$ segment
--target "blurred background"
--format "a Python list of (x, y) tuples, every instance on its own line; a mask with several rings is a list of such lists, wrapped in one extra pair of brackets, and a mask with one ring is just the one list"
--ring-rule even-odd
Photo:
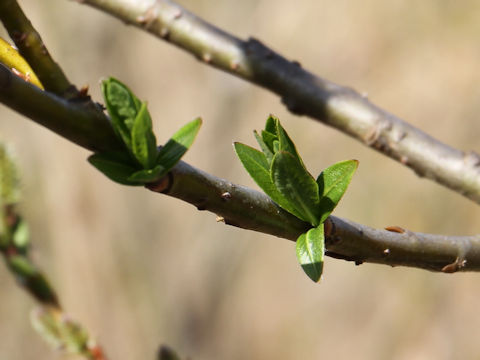
[[(111, 360), (154, 359), (159, 344), (167, 344), (191, 359), (412, 359), (480, 359), (478, 300), (480, 296), (479, 274), (467, 273), (449, 275), (432, 273), (422, 270), (366, 264), (360, 266), (327, 257), (322, 284), (313, 284), (297, 265), (293, 242), (216, 223), (214, 214), (199, 211), (187, 203), (138, 188), (123, 187), (109, 181), (85, 161), (89, 153), (0, 105), (0, 139), (13, 147), (23, 177), (23, 202), (21, 208), (31, 226), (34, 259), (50, 278), (70, 316), (84, 324), (106, 349)], [(115, 75), (148, 101), (158, 139), (162, 143), (183, 124), (200, 115), (204, 120), (202, 131), (184, 160), (200, 169), (235, 182), (256, 188), (231, 149), (233, 140), (254, 145), (252, 130), (262, 128), (269, 113), (276, 114), (297, 144), (307, 166), (315, 174), (334, 162), (351, 158), (360, 159), (360, 168), (335, 214), (379, 229), (393, 224), (419, 232), (465, 235), (479, 233), (480, 208), (474, 203), (427, 180), (417, 178), (413, 172), (336, 131), (310, 119), (289, 114), (275, 95), (207, 66), (174, 47), (91, 8), (63, 0), (21, 0), (21, 5), (41, 34), (50, 52), (77, 86), (88, 85), (95, 100), (100, 101), (99, 80)], [(480, 64), (480, 1), (296, 0), (221, 1), (185, 0), (180, 3), (204, 19), (244, 39), (251, 35), (320, 76), (368, 94), (371, 101), (453, 147), (479, 152)], [(1, 300), (0, 313), (0, 359), (63, 359), (61, 353), (52, 351), (30, 327), (29, 312), (36, 305), (17, 284), (3, 265), (0, 269)]]

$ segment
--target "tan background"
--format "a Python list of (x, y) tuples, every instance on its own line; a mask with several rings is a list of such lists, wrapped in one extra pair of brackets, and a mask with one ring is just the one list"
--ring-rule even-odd
[[(122, 187), (110, 182), (85, 162), (88, 153), (0, 105), (0, 137), (14, 148), (23, 176), (24, 198), (22, 208), (30, 223), (34, 243), (33, 256), (50, 277), (71, 317), (80, 320), (103, 344), (112, 360), (152, 359), (159, 344), (166, 343), (194, 360), (213, 359), (480, 359), (480, 345), (478, 341), (480, 287), (478, 274), (442, 275), (419, 270), (366, 264), (362, 266), (327, 258), (324, 281), (318, 286), (309, 281), (297, 264), (292, 242), (215, 223), (215, 215), (198, 211), (191, 205), (137, 188)], [(252, 130), (261, 128), (268, 113), (277, 114), (297, 144), (305, 162), (314, 174), (333, 162), (349, 158), (360, 159), (360, 168), (336, 215), (379, 228), (394, 224), (422, 232), (465, 235), (478, 233), (479, 206), (431, 182), (416, 177), (410, 170), (376, 153), (340, 133), (308, 119), (288, 114), (276, 96), (200, 63), (182, 51), (92, 9), (72, 1), (52, 0), (20, 2), (43, 36), (50, 51), (77, 85), (88, 84), (95, 99), (100, 100), (99, 79), (111, 75), (118, 77), (149, 102), (159, 140), (163, 142), (180, 126), (200, 114), (205, 124), (186, 161), (213, 174), (245, 185), (254, 186), (234, 154), (231, 143), (236, 140), (253, 144)], [(443, 141), (460, 149), (479, 151), (480, 113), (480, 42), (480, 1), (452, 1), (315, 0), (211, 1), (188, 0), (181, 3), (209, 21), (243, 38), (252, 35), (319, 75), (369, 94), (371, 100)], [(61, 359), (61, 353), (51, 351), (29, 326), (29, 311), (35, 306), (3, 267), (0, 271), (0, 359)]]

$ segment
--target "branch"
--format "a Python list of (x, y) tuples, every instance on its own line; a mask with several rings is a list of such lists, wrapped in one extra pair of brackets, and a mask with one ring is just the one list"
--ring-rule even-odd
[[(330, 215), (325, 227), (327, 255), (337, 258), (354, 261), (358, 264), (365, 262), (396, 266), (400, 265), (421, 268), (434, 271), (452, 272), (459, 271), (480, 271), (480, 236), (447, 236), (417, 233), (397, 227), (387, 228), (390, 230), (378, 230)], [(220, 216), (219, 220), (223, 221), (227, 224), (273, 235), (295, 241), (299, 235), (311, 226), (281, 209), (263, 193), (232, 183), (201, 171), (181, 162), (171, 171), (171, 176), (156, 184), (148, 185), (151, 190), (181, 199), (195, 206), (200, 210), (208, 210)]]
[[(424, 234), (411, 232), (400, 228), (391, 228), (387, 230), (378, 230), (330, 215), (325, 226), (327, 255), (359, 263), (368, 262), (394, 266), (401, 265), (446, 272), (465, 271), (480, 271), (480, 236), (461, 237)], [(192, 167), (181, 161), (165, 178), (148, 186), (150, 190), (168, 195), (190, 203), (200, 210), (207, 210), (219, 215), (218, 220), (237, 227), (261, 232), (288, 239), (293, 241), (310, 226), (280, 208), (264, 194), (213, 176)], [(91, 149), (113, 150), (118, 148), (118, 143), (106, 117), (100, 118), (97, 112), (92, 113), (89, 109), (43, 91), (14, 75), (5, 67), (0, 67), (0, 101), (24, 115), (81, 146)]]
[(8, 68), (0, 63), (0, 101), (14, 110), (30, 118), (39, 124), (44, 126), (75, 143), (92, 151), (100, 151), (110, 149), (118, 149), (122, 146), (115, 136), (108, 120), (103, 113), (87, 98), (72, 100), (67, 100), (42, 90), (35, 86), (31, 86), (19, 77), (15, 76)]
[(128, 23), (138, 27), (185, 50), (204, 62), (269, 90), (279, 95), (291, 113), (308, 116), (335, 128), (349, 135), (376, 150), (409, 167), (419, 175), (435, 181), (480, 204), (480, 156), (473, 151), (466, 153), (444, 144), (406, 122), (374, 105), (367, 99), (352, 89), (340, 86), (319, 77), (303, 69), (298, 62), (288, 60), (253, 38), (244, 41), (233, 36), (199, 18), (171, 0), (136, 1), (132, 0), (76, 0), (102, 10)]
[(40, 36), (22, 10), (16, 0), (2, 0), (0, 3), (0, 20), (3, 24), (22, 55), (30, 65), (47, 91), (50, 91), (58, 95), (65, 95), (69, 92), (76, 96), (77, 90), (68, 80), (59, 65), (53, 60), (48, 51)]

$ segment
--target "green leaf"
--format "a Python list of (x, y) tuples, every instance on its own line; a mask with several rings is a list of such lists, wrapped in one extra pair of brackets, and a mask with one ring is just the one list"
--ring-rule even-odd
[(262, 138), (263, 141), (271, 152), (274, 153), (276, 152), (274, 148), (274, 141), (278, 140), (277, 133), (277, 125), (278, 119), (272, 115), (270, 115), (266, 121), (265, 130), (262, 130), (261, 134)]
[(262, 137), (255, 131), (254, 130), (254, 135), (264, 154), (269, 164), (270, 164), (273, 158), (273, 153), (266, 143), (264, 141)]
[(108, 152), (104, 153), (92, 154), (88, 159), (89, 162), (111, 180), (124, 185), (143, 185), (128, 180), (129, 177), (138, 170), (134, 165), (130, 164), (131, 160), (127, 154), (119, 152)]
[(277, 124), (279, 121), (279, 119), (273, 115), (269, 115), (269, 116), (266, 122), (265, 128), (265, 132), (267, 132), (271, 134), (276, 134), (277, 132)]
[(141, 102), (131, 91), (128, 87), (119, 81), (113, 78), (109, 78), (102, 82), (102, 90), (107, 110), (111, 118), (113, 127), (118, 136), (122, 139), (128, 149), (131, 149), (131, 132), (134, 121), (141, 106)]
[(289, 203), (286, 199), (277, 189), (277, 188), (273, 182), (270, 172), (270, 167), (265, 155), (261, 152), (251, 147), (241, 143), (234, 143), (234, 148), (237, 155), (245, 168), (249, 174), (261, 189), (276, 203), (285, 210), (300, 218), (301, 216)]
[(262, 130), (261, 134), (263, 142), (264, 142), (270, 151), (270, 152), (275, 153), (274, 144), (274, 142), (278, 142), (277, 136), (274, 134), (272, 134), (263, 130)]
[(131, 142), (132, 146), (131, 149), (133, 154), (139, 163), (146, 169), (152, 168), (155, 164), (157, 155), (156, 140), (155, 136), (152, 130), (152, 122), (145, 102), (143, 102), (134, 122), (131, 133)]
[(296, 252), (298, 261), (309, 278), (316, 282), (320, 280), (323, 270), (325, 248), (324, 243), (324, 234), (323, 223), (319, 227), (312, 228), (298, 238), (296, 242)]
[(158, 165), (151, 169), (146, 169), (140, 170), (130, 175), (127, 180), (136, 183), (142, 183), (140, 184), (150, 183), (155, 181), (158, 180), (165, 175), (168, 171), (165, 171), (165, 169), (162, 165)]
[(280, 149), (279, 146), (279, 142), (278, 140), (274, 140), (273, 143), (273, 151), (275, 155)]
[(321, 195), (320, 204), (321, 217), (320, 222), (324, 222), (339, 202), (346, 190), (358, 166), (358, 160), (347, 160), (335, 164), (327, 168), (318, 176), (317, 180), (319, 191)]
[(279, 120), (277, 119), (276, 118), (277, 135), (279, 143), (279, 147), (278, 151), (284, 151), (289, 153), (298, 159), (301, 164), (303, 165), (303, 161), (301, 159), (293, 142), (290, 138), (287, 133), (281, 125)]
[(288, 202), (290, 206), (296, 210), (296, 212), (300, 214), (299, 218), (310, 223), (314, 226), (320, 225), (319, 198), (319, 193), (318, 186), (314, 179), (308, 172), (300, 161), (293, 155), (284, 151), (279, 151), (274, 157), (271, 166), (271, 174), (273, 182), (278, 190)]
[(176, 165), (176, 164), (189, 148), (192, 144), (201, 126), (202, 121), (199, 117), (185, 125), (173, 135), (171, 139), (164, 145), (158, 153), (156, 163), (162, 165), (167, 172)]
[[(265, 128), (262, 132), (262, 138), (263, 142), (270, 151), (274, 154), (279, 151), (284, 151), (289, 153), (293, 155), (299, 159), (302, 164), (303, 163), (293, 142), (290, 138), (285, 130), (281, 125), (279, 119), (271, 115), (270, 115), (266, 122)], [(263, 146), (259, 143), (263, 151)]]

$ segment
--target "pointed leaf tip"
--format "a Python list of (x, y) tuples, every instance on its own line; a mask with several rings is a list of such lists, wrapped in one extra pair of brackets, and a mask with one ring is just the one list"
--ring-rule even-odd
[(321, 222), (325, 221), (340, 201), (348, 186), (359, 164), (358, 160), (347, 160), (345, 161), (339, 162), (327, 168), (321, 173), (317, 179), (320, 195), (320, 200)]
[(188, 123), (178, 130), (162, 148), (158, 153), (156, 161), (156, 164), (162, 165), (166, 172), (167, 172), (177, 164), (193, 143), (197, 135), (202, 124), (202, 118), (196, 118), (196, 119)]

